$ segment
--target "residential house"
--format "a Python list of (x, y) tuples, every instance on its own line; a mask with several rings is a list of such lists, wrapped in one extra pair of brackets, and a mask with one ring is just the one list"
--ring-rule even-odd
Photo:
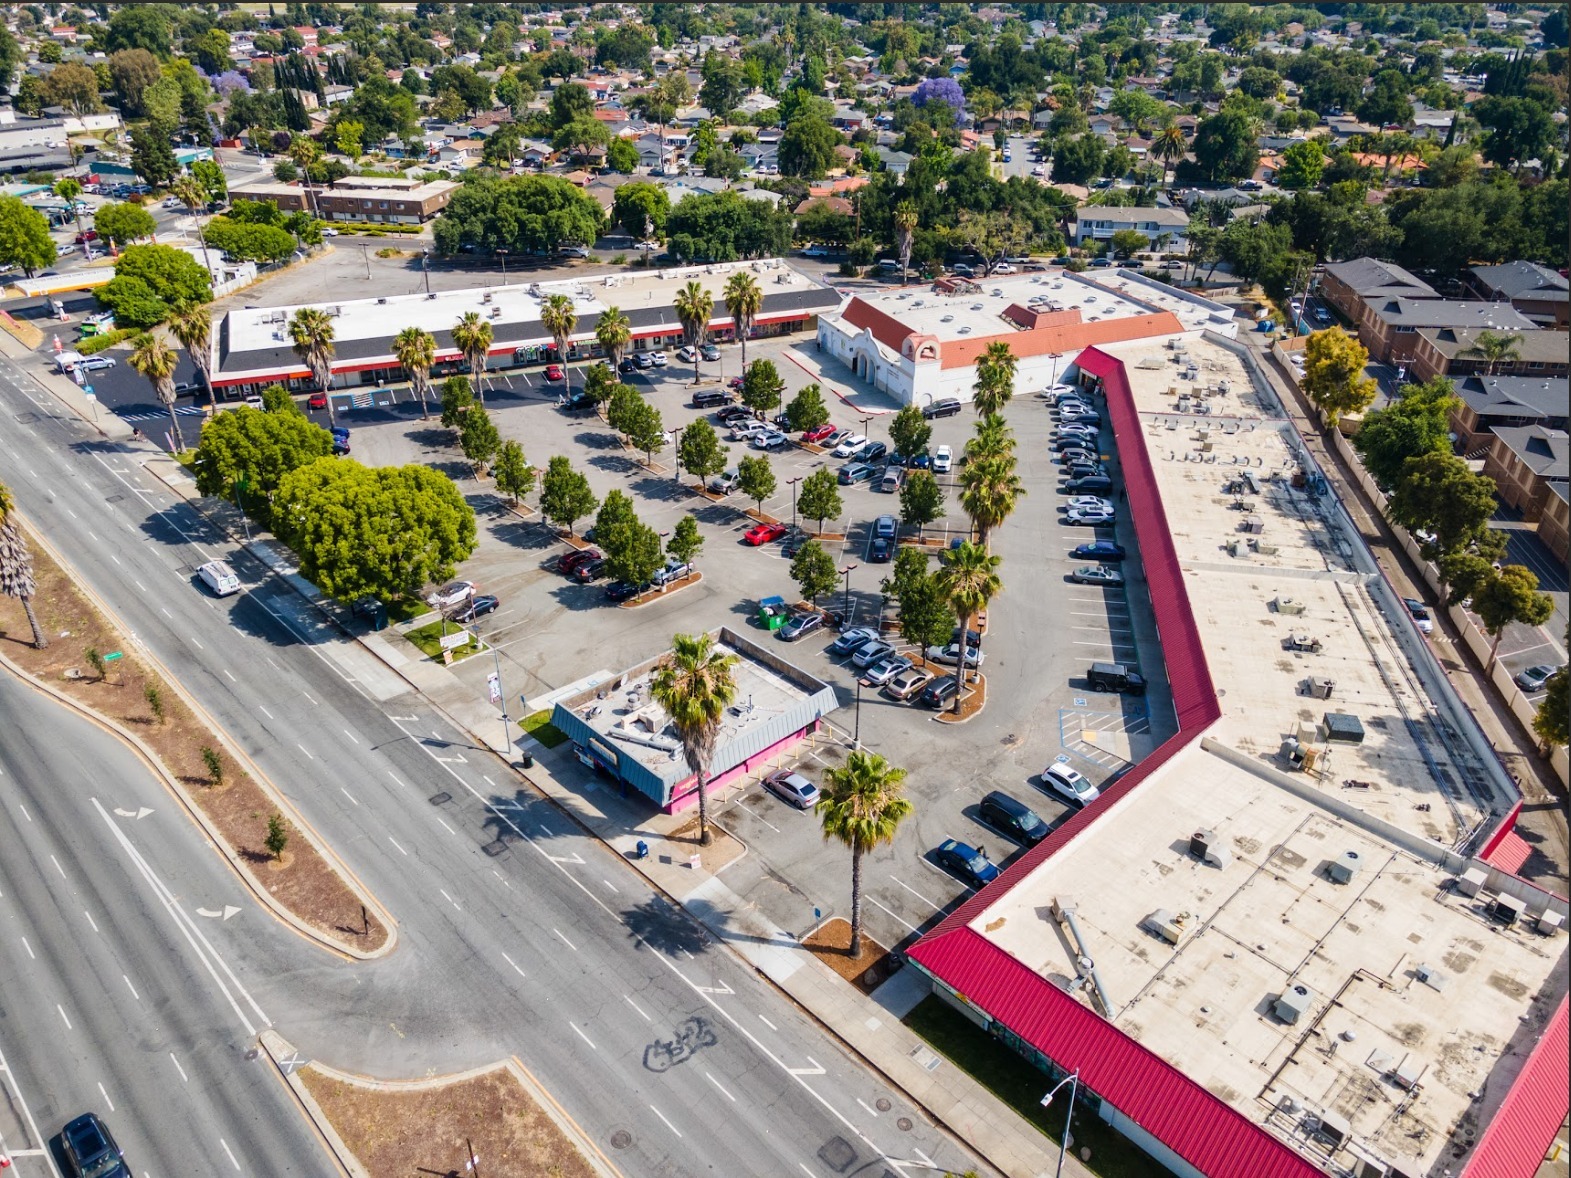
[(1539, 519), (1550, 494), (1550, 483), (1556, 481), (1565, 484), (1571, 452), (1571, 436), (1565, 431), (1536, 426), (1510, 427), (1498, 431), (1485, 458), (1483, 473), (1496, 483), (1502, 499), (1529, 520)]
[(1418, 346), (1420, 329), (1434, 328), (1539, 334), (1534, 324), (1507, 304), (1475, 300), (1416, 299), (1400, 296), (1367, 300), (1358, 335), (1374, 361), (1396, 365), (1411, 364)]
[[(1115, 233), (1124, 230), (1136, 230), (1150, 238), (1153, 248), (1182, 253), (1187, 247), (1188, 214), (1181, 210), (1160, 208), (1087, 206), (1078, 210), (1077, 219), (1071, 226), (1071, 240), (1076, 245), (1109, 241)], [(1161, 248), (1156, 245), (1164, 236), (1167, 240)]]
[(798, 204), (793, 211), (793, 215), (800, 216), (816, 208), (824, 211), (849, 217), (854, 214), (855, 209), (851, 201), (843, 197), (825, 196), (823, 197), (809, 197)]
[(1481, 447), (1486, 447), (1499, 429), (1539, 425), (1561, 430), (1568, 430), (1568, 398), (1571, 394), (1571, 381), (1566, 377), (1476, 374), (1452, 376), (1459, 404), (1450, 417), (1450, 429), (1455, 434), (1458, 452), (1470, 456)]
[(1326, 118), (1326, 125), (1333, 146), (1345, 144), (1355, 136), (1379, 134), (1379, 127), (1363, 123), (1353, 116), (1345, 115), (1334, 115)]
[[(1356, 326), (1362, 326), (1370, 302), (1395, 296), (1411, 299), (1440, 299), (1441, 295), (1425, 282), (1396, 264), (1368, 257), (1326, 265), (1320, 280), (1320, 294)], [(1249, 194), (1243, 193), (1244, 203), (1256, 199)]]
[(325, 105), (329, 106), (338, 105), (349, 101), (355, 93), (355, 87), (339, 84), (330, 84), (325, 87)]
[(885, 171), (897, 177), (903, 177), (909, 169), (914, 157), (908, 153), (880, 146), (875, 150)]
[(1472, 266), (1467, 283), (1479, 298), (1509, 302), (1513, 307), (1541, 327), (1567, 327), (1571, 320), (1571, 287), (1566, 277), (1537, 263), (1519, 260), (1498, 265)]
[[(1409, 379), (1425, 381), (1441, 374), (1458, 381), (1464, 376), (1484, 373), (1492, 364), (1476, 352), (1477, 339), (1484, 329), (1445, 326), (1420, 329), (1409, 365)], [(1522, 330), (1512, 333), (1519, 336), (1517, 356), (1494, 363), (1495, 374), (1547, 378), (1571, 376), (1571, 334), (1564, 330)]]

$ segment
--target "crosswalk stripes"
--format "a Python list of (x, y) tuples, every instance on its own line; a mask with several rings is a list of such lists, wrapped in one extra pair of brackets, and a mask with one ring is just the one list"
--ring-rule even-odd
[[(166, 411), (156, 411), (141, 413), (127, 413), (116, 411), (122, 419), (129, 422), (152, 421), (166, 419), (168, 415)], [(206, 411), (202, 408), (194, 406), (178, 406), (175, 411), (177, 415), (186, 416), (204, 416)]]

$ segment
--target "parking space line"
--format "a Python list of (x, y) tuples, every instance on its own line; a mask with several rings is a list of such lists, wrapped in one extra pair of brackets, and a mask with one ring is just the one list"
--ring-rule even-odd
[(917, 926), (913, 925), (884, 905), (873, 896), (866, 896), (867, 900), (879, 908), (913, 933), (921, 932)]
[(760, 822), (776, 833), (781, 833), (779, 828), (770, 823), (750, 807), (738, 799), (733, 805), (746, 811), (751, 814)]
[(935, 903), (910, 887), (897, 877), (891, 875), (890, 878), (900, 886), (925, 903), (936, 912), (942, 912), (941, 906)]

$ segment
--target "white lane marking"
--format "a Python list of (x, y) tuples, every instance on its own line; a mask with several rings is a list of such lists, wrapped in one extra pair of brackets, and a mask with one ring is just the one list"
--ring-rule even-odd
[(826, 1074), (826, 1070), (809, 1055), (808, 1062), (811, 1066), (806, 1068), (792, 1068), (786, 1069), (790, 1074), (797, 1077), (822, 1075)]
[(452, 827), (448, 826), (446, 822), (439, 817), (437, 817), (437, 821), (451, 834), (456, 834)]
[(230, 678), (232, 682), (238, 682), (235, 676), (231, 673), (227, 667), (224, 667), (224, 672), (226, 676)]
[(505, 951), (501, 954), (507, 961), (510, 966), (522, 977), (528, 977), (525, 973), (511, 958)]
[(170, 1058), (177, 1070), (180, 1074), (183, 1082), (188, 1082), (188, 1077), (183, 1068), (179, 1063), (173, 1052), (169, 1053)]
[(241, 1166), (225, 1140), (220, 1138), (220, 1143), (236, 1171), (241, 1171)]
[(443, 889), (438, 889), (441, 893), (455, 909), (461, 911), (461, 908), (455, 900)]
[(315, 760), (314, 756), (306, 749), (304, 745), (297, 742), (297, 747), (309, 758), (307, 759)]
[(50, 857), (63, 879), (68, 878), (66, 874), (55, 856), (51, 853)]
[(24, 805), (17, 803), (25, 819), (31, 823), (32, 821), (30, 814)]
[(161, 611), (165, 614), (165, 616), (173, 620), (173, 615), (168, 609), (164, 607), (160, 607)]
[(31, 959), (36, 961), (36, 956), (29, 943), (27, 937), (23, 936), (21, 939), (24, 946), (30, 958)]
[(564, 935), (558, 930), (553, 927), (553, 932), (566, 944), (577, 953), (577, 947)]
[(354, 805), (358, 807), (360, 804), (349, 792), (345, 787), (341, 786), (339, 788)]
[(597, 1050), (594, 1043), (589, 1038), (576, 1024), (570, 1021), (569, 1026), (590, 1046), (592, 1050)]
[(392, 845), (407, 857), (408, 853), (390, 834), (388, 838)]
[(891, 875), (890, 878), (900, 886), (925, 903), (936, 912), (942, 911), (941, 906), (933, 902), (907, 885), (897, 877)]
[(752, 815), (761, 823), (777, 833), (780, 833), (780, 829), (769, 822), (754, 810), (741, 801), (733, 803), (738, 807), (743, 809)]
[(602, 881), (608, 889), (614, 893), (619, 894), (619, 890), (608, 880), (603, 879)]
[(283, 669), (276, 661), (269, 656), (265, 656), (270, 664), (276, 669), (282, 671)]
[(301, 691), (303, 696), (314, 706), (320, 706), (317, 701), (312, 698), (308, 692)]
[(359, 745), (360, 743), (358, 739), (347, 729), (342, 729), (344, 732), (354, 744)]
[(913, 932), (919, 932), (918, 927), (910, 923), (881, 903), (876, 898), (871, 896), (866, 896), (868, 900), (909, 930)]
[(122, 977), (128, 987), (133, 995), (134, 999), (140, 1002), (139, 994), (134, 986), (130, 981), (127, 975), (122, 974)]
[(118, 557), (111, 553), (110, 554), (111, 558), (117, 566), (121, 566), (122, 564)]
[(705, 1074), (712, 1084), (725, 1096), (735, 1104), (736, 1098), (708, 1072), (706, 1070)]
[(259, 703), (257, 706), (259, 710), (263, 712), (270, 720), (274, 718), (271, 712)]
[(115, 1111), (115, 1107), (106, 1090), (100, 1081), (98, 1086), (107, 1106), (111, 1112)]
[(206, 650), (199, 641), (193, 637), (189, 640), (191, 640), (192, 644), (200, 650)]
[(95, 933), (99, 933), (100, 931), (97, 926), (90, 913), (84, 910), (84, 914)]
[(879, 1114), (870, 1106), (864, 1101), (858, 1097), (856, 1102), (860, 1105), (870, 1114), (876, 1118)]
[(141, 592), (146, 593), (147, 591), (140, 581), (133, 578), (133, 581)]
[(649, 1023), (653, 1021), (650, 1015), (645, 1012), (632, 1000), (630, 996), (624, 995), (624, 1000)]
[(759, 1018), (772, 1030), (778, 1032), (778, 1027), (774, 1024), (766, 1017), (760, 1013)]
[(74, 1029), (68, 1017), (64, 1011), (62, 1006), (57, 1003), (57, 1010), (59, 1013), (68, 1030)]
[(662, 1122), (680, 1139), (683, 1135), (654, 1105), (650, 1104), (649, 1107)]

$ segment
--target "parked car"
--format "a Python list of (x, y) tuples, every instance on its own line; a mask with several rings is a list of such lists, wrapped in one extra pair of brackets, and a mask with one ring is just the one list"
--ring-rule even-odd
[(883, 685), (884, 692), (893, 698), (902, 701), (909, 700), (927, 686), (933, 677), (931, 672), (922, 668), (911, 667), (898, 673)]
[(792, 616), (776, 633), (777, 637), (786, 642), (795, 641), (822, 628), (824, 624), (823, 616), (815, 612), (804, 612)]
[(1097, 477), (1110, 477), (1106, 466), (1100, 462), (1092, 461), (1076, 460), (1065, 464), (1062, 473), (1064, 477), (1070, 480)]
[(877, 633), (869, 627), (854, 627), (845, 631), (826, 648), (826, 653), (833, 656), (848, 655), (877, 638)]
[(985, 795), (978, 807), (979, 818), (991, 827), (1028, 847), (1033, 846), (1043, 840), (1048, 832), (1048, 826), (1031, 808), (1007, 794), (996, 790)]
[(939, 865), (970, 886), (980, 888), (996, 879), (1000, 873), (998, 867), (989, 860), (982, 851), (953, 839), (943, 842), (934, 854)]
[(809, 443), (821, 444), (839, 432), (833, 425), (826, 423), (803, 432), (802, 441)]
[(1543, 691), (1547, 682), (1560, 668), (1550, 665), (1537, 665), (1520, 672), (1514, 677), (1517, 685), (1527, 692), (1535, 693)]
[(756, 525), (745, 533), (743, 538), (745, 543), (752, 546), (759, 546), (770, 543), (783, 537), (788, 529), (786, 525), (777, 523), (762, 523)]
[(1118, 693), (1140, 696), (1145, 694), (1146, 682), (1140, 673), (1124, 664), (1110, 663), (1092, 663), (1088, 671), (1087, 678), (1092, 690)]
[(652, 582), (655, 586), (663, 588), (690, 575), (692, 571), (691, 564), (671, 558), (667, 564), (653, 575)]
[(1070, 493), (1079, 492), (1095, 492), (1106, 493), (1111, 491), (1113, 487), (1113, 481), (1109, 476), (1100, 474), (1090, 474), (1071, 478), (1063, 485), (1063, 490)]
[(308, 409), (313, 411), (318, 410), (325, 410), (327, 407), (327, 395), (325, 391), (319, 390), (313, 392), (308, 399)]
[(639, 366), (633, 358), (629, 357), (621, 360), (618, 365), (618, 372), (624, 374), (630, 374), (636, 372)]
[(1052, 762), (1041, 772), (1040, 779), (1042, 784), (1048, 791), (1056, 794), (1064, 800), (1077, 807), (1083, 807), (1100, 796), (1099, 789), (1078, 771), (1061, 762)]
[(843, 465), (838, 471), (837, 478), (840, 485), (850, 485), (870, 479), (875, 472), (875, 468), (867, 463), (859, 462), (851, 462)]
[(692, 363), (696, 361), (698, 357), (698, 351), (692, 347), (684, 345), (677, 350), (675, 355), (678, 362), (685, 363)]
[(953, 460), (953, 451), (950, 445), (945, 444), (937, 447), (934, 453), (932, 467), (934, 473), (947, 473), (951, 471)]
[(544, 371), (545, 380), (550, 383), (559, 383), (565, 380), (565, 374), (563, 368), (559, 365), (553, 364), (547, 366)]
[(831, 456), (838, 458), (850, 458), (858, 454), (869, 441), (864, 434), (851, 434), (840, 440), (833, 450)]
[(1408, 598), (1404, 598), (1403, 602), (1417, 628), (1424, 634), (1432, 634), (1434, 626), (1432, 617), (1426, 605), (1420, 600)]
[(929, 682), (921, 691), (918, 701), (924, 706), (934, 709), (942, 708), (951, 703), (958, 691), (958, 687), (953, 676), (945, 675)]
[(891, 560), (894, 547), (894, 541), (880, 537), (875, 537), (870, 543), (868, 551), (868, 558), (870, 563), (887, 563)]
[(1072, 509), (1063, 516), (1063, 523), (1073, 526), (1105, 526), (1113, 523), (1115, 517), (1113, 512), (1109, 510), (1105, 511), (1096, 509)]
[(1119, 544), (1109, 540), (1099, 540), (1077, 546), (1069, 552), (1071, 556), (1080, 559), (1091, 559), (1105, 562), (1122, 561), (1126, 556), (1126, 550)]
[(855, 650), (851, 656), (851, 662), (856, 668), (865, 669), (894, 653), (894, 649), (891, 644), (880, 639), (873, 639)]
[(874, 463), (884, 458), (888, 451), (888, 447), (886, 443), (879, 441), (870, 441), (855, 455), (858, 460), (868, 463)]
[(102, 355), (91, 355), (83, 358), (76, 366), (81, 371), (90, 371), (111, 369), (117, 366), (116, 358)]
[(80, 245), (99, 240), (99, 235), (97, 231), (92, 229), (89, 229), (77, 234), (74, 239), (75, 244)]
[(1082, 510), (1104, 511), (1113, 512), (1113, 506), (1111, 502), (1104, 498), (1097, 496), (1082, 495), (1072, 497), (1066, 502), (1069, 509)]
[(932, 463), (932, 455), (925, 451), (915, 455), (910, 458), (908, 464), (911, 469), (918, 470), (930, 470)]
[(495, 611), (499, 606), (499, 598), (494, 595), (487, 594), (474, 597), (463, 611), (454, 616), (453, 620), (460, 623), (472, 622)]
[(1070, 574), (1071, 581), (1079, 584), (1109, 586), (1120, 586), (1124, 581), (1123, 574), (1118, 570), (1109, 566), (1089, 566), (1079, 568)]
[(819, 799), (820, 791), (816, 785), (799, 773), (791, 770), (778, 770), (765, 776), (761, 783), (765, 788), (788, 804), (801, 810), (808, 810), (814, 807)]
[(727, 403), (716, 410), (713, 416), (717, 423), (724, 425), (729, 425), (736, 421), (753, 417), (753, 410), (743, 405), (732, 403)]
[(645, 370), (654, 367), (653, 353), (638, 353), (634, 355), (633, 360), (637, 368), (641, 370)]
[(629, 600), (648, 590), (650, 586), (646, 584), (642, 586), (635, 586), (628, 582), (621, 580), (609, 582), (604, 591), (606, 598), (613, 602), (621, 602)]
[(962, 404), (958, 398), (943, 398), (934, 401), (922, 408), (923, 417), (929, 420), (939, 418), (957, 415), (962, 411)]
[(779, 451), (790, 447), (790, 440), (786, 435), (771, 427), (767, 427), (754, 433), (751, 438), (750, 444), (753, 448), (763, 451)]
[(435, 590), (426, 597), (427, 604), (438, 609), (445, 609), (465, 601), (474, 595), (476, 587), (471, 581), (453, 581)]
[[(960, 660), (960, 645), (957, 641), (943, 647), (929, 647), (926, 652), (926, 656), (930, 661), (954, 665)], [(971, 667), (979, 667), (985, 660), (985, 653), (978, 646), (968, 645), (966, 649), (966, 666)]]
[(874, 521), (873, 530), (874, 536), (878, 538), (892, 539), (896, 536), (898, 529), (898, 518), (892, 514), (885, 514), (880, 516)]
[(701, 360), (708, 362), (714, 362), (720, 360), (720, 353), (718, 348), (712, 344), (704, 344), (698, 349)]
[(662, 368), (668, 365), (669, 361), (668, 356), (662, 351), (656, 351), (648, 354), (652, 366), (656, 368)]
[(601, 559), (603, 554), (597, 549), (591, 548), (573, 550), (561, 555), (556, 562), (556, 571), (563, 574), (572, 574), (578, 566), (591, 560)]
[(571, 575), (579, 584), (588, 584), (600, 578), (605, 572), (607, 562), (604, 557), (596, 557), (596, 558), (580, 562), (575, 566)]
[(60, 1135), (65, 1154), (75, 1178), (131, 1178), (130, 1171), (124, 1162), (123, 1153), (106, 1124), (95, 1113), (85, 1113), (66, 1124)]
[(904, 656), (889, 655), (870, 665), (862, 678), (862, 682), (869, 686), (882, 686), (898, 675), (912, 668), (912, 660)]

